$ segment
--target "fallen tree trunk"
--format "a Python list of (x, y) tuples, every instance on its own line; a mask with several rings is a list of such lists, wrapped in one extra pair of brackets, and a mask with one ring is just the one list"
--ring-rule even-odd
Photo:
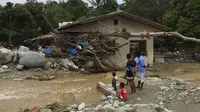
[[(139, 33), (130, 33), (130, 37), (149, 37), (147, 38), (152, 37), (158, 37), (162, 36), (175, 37), (180, 38), (186, 41), (200, 42), (200, 39), (199, 39), (192, 37), (188, 37), (181, 34), (177, 32), (143, 32)], [(111, 33), (109, 34), (102, 34), (105, 36), (110, 36), (123, 37), (123, 34), (121, 33), (117, 34), (119, 33)]]
[(107, 96), (112, 95), (113, 96), (117, 96), (116, 91), (113, 90), (113, 88), (101, 82), (99, 82), (98, 81), (97, 86), (100, 90), (102, 92)]
[(180, 38), (186, 41), (189, 41), (198, 42), (199, 44), (200, 40), (200, 39), (198, 39), (194, 37), (188, 37), (181, 34), (177, 32), (147, 32), (131, 33), (126, 32), (124, 33), (104, 33), (100, 34), (101, 36), (106, 37), (114, 37), (112, 36), (118, 37), (122, 37), (126, 36), (123, 34), (128, 34), (129, 38), (136, 37), (143, 37), (141, 38), (145, 37), (147, 38), (154, 37), (158, 37), (162, 36), (169, 37), (175, 37)]

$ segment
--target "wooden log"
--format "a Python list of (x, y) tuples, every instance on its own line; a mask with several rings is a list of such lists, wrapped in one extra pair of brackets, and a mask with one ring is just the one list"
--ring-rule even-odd
[[(147, 37), (145, 38), (154, 37), (162, 37), (160, 36), (169, 37), (175, 37), (180, 38), (186, 41), (189, 41), (198, 42), (199, 44), (200, 40), (200, 39), (198, 39), (194, 37), (189, 37), (179, 34), (181, 33), (175, 32), (140, 32), (138, 33), (130, 33), (129, 37), (131, 38), (134, 37)], [(104, 37), (114, 37), (112, 36), (119, 37), (124, 37), (123, 33), (102, 33), (101, 35)]]
[(112, 95), (113, 96), (117, 96), (116, 91), (113, 90), (113, 88), (101, 82), (99, 82), (98, 81), (97, 86), (101, 92), (102, 92), (107, 96)]

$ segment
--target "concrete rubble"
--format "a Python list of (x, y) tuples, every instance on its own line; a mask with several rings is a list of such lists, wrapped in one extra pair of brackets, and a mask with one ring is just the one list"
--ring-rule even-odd
[(155, 96), (155, 102), (159, 105), (163, 107), (167, 104), (175, 104), (179, 102), (180, 103), (185, 103), (186, 105), (191, 104), (195, 104), (200, 103), (200, 88), (198, 87), (187, 87), (187, 82), (183, 80), (175, 78), (169, 77), (167, 81), (169, 82), (169, 83), (168, 87), (163, 86), (159, 86), (161, 91), (156, 93), (154, 96)]
[[(64, 112), (175, 112), (170, 110), (169, 110), (160, 106), (156, 104), (127, 104), (124, 102), (115, 97), (111, 96), (107, 96), (103, 101), (102, 99), (102, 102), (94, 108), (89, 108), (85, 107), (85, 103), (82, 103), (78, 105), (76, 104), (72, 105), (68, 107), (64, 107), (67, 109), (62, 109), (66, 111)], [(59, 108), (63, 108), (61, 107), (59, 106)], [(49, 107), (48, 105), (47, 107)], [(44, 108), (46, 108), (45, 106)]]

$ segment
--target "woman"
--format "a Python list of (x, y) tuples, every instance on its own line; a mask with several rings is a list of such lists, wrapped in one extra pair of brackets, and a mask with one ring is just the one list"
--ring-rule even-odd
[(137, 62), (138, 79), (139, 77), (138, 84), (137, 88), (139, 88), (143, 89), (144, 81), (144, 79), (146, 71), (144, 58), (141, 56), (141, 52), (140, 51), (136, 51), (135, 56), (136, 54), (137, 60), (136, 64)]

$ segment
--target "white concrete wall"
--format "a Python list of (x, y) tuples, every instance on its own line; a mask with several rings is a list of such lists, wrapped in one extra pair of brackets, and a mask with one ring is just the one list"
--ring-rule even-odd
[[(116, 28), (121, 30), (124, 26), (126, 28), (128, 32), (133, 33), (135, 33), (147, 31), (151, 32), (154, 31), (161, 31), (157, 29), (132, 20), (118, 16), (114, 16), (112, 17), (100, 20), (103, 24), (108, 25), (106, 26), (114, 27), (115, 29), (111, 28), (109, 28), (97, 22), (97, 21), (89, 23), (83, 25), (79, 25), (71, 27), (65, 30), (69, 32), (97, 32), (97, 31), (105, 33), (111, 33), (115, 32), (115, 31)], [(123, 66), (124, 66), (126, 59), (126, 54), (129, 53), (129, 45), (127, 45), (119, 49), (121, 50), (113, 56), (109, 57), (112, 61), (116, 62), (118, 65)], [(142, 40), (147, 40), (147, 57), (146, 64), (153, 65), (154, 49), (153, 45), (154, 40), (152, 36), (150, 39), (145, 38)], [(139, 37), (132, 37), (134, 38), (130, 38), (127, 40), (121, 38), (115, 41), (121, 44), (128, 42), (129, 44), (130, 40), (140, 40), (143, 38)], [(118, 25), (113, 25), (113, 19), (118, 19)]]

